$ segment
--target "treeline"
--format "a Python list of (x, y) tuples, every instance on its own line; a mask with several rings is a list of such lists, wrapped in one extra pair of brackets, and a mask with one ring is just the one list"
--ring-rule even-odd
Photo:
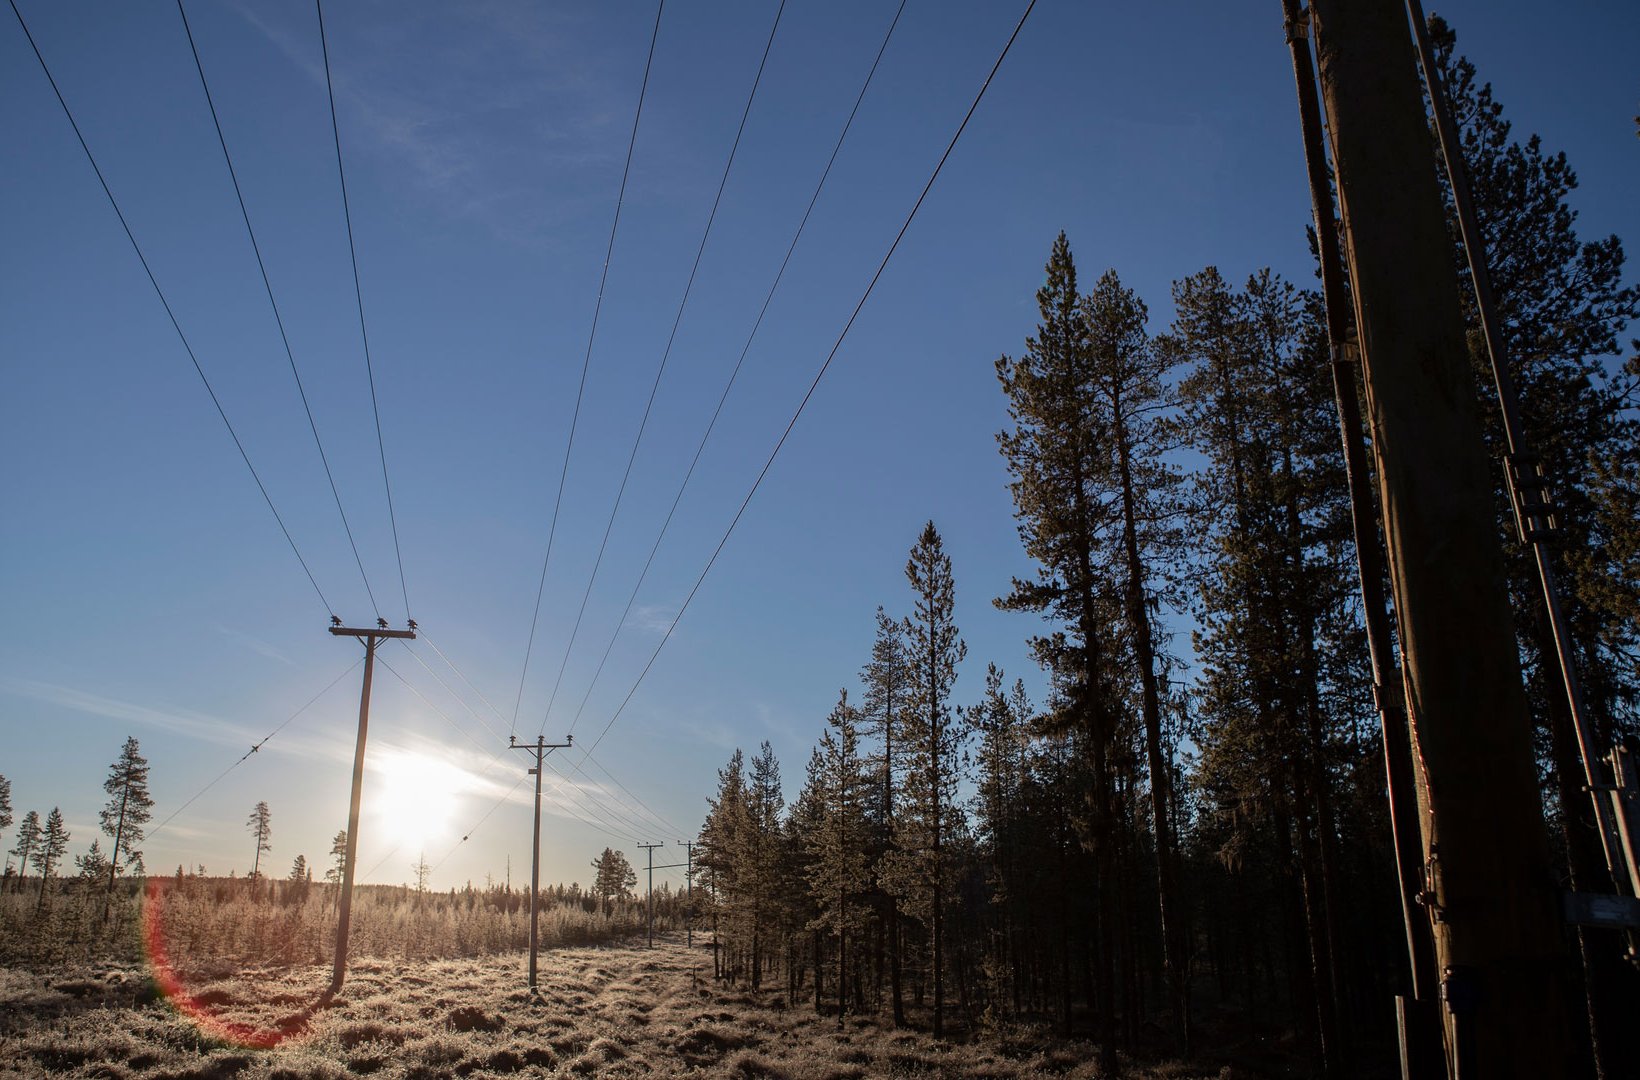
[[(910, 549), (901, 618), (881, 610), (855, 686), (841, 692), (789, 806), (773, 748), (766, 741), (749, 763), (738, 750), (718, 776), (697, 865), (717, 938), (717, 976), (812, 999), (817, 1009), (872, 1013), (971, 1032), (1020, 1019), (1096, 1037), (1108, 1069), (1119, 1050), (1191, 1052), (1194, 1034), (1226, 1025), (1292, 1035), (1320, 1074), (1393, 1054), (1392, 993), (1404, 990), (1405, 951), (1384, 793), (1384, 757), (1362, 619), (1347, 486), (1320, 296), (1265, 269), (1236, 285), (1211, 266), (1173, 283), (1173, 322), (1158, 333), (1142, 300), (1109, 270), (1084, 292), (1066, 237), (1055, 240), (1037, 298), (1040, 319), (1022, 354), (995, 363), (1010, 422), (997, 436), (1033, 576), (986, 600), (1045, 621), (1030, 647), (1049, 685), (1042, 702), (992, 664), (981, 687), (955, 686), (966, 651), (956, 622), (956, 575), (933, 522)], [(1577, 180), (1563, 158), (1519, 141), (1440, 20), (1432, 26), (1464, 139), (1527, 416), (1561, 508), (1560, 570), (1602, 747), (1640, 731), (1640, 358), (1618, 365), (1619, 334), (1640, 311), (1617, 238), (1580, 243), (1566, 199)], [(1520, 660), (1536, 706), (1546, 821), (1559, 839), (1568, 881), (1602, 873), (1530, 562), (1519, 550), (1501, 468), (1496, 474), (1499, 536), (1512, 555)], [(1622, 972), (1612, 941), (1578, 951), (1569, 930), (1566, 967), (1584, 976), (1590, 1015), (1635, 1015), (1635, 972)], [(1495, 394), (1476, 338), (1476, 393), (1495, 422)], [(1191, 625), (1188, 651), (1168, 631)], [(1601, 1053), (1623, 1061), (1610, 1030)]]
[[(185, 874), (151, 879), (142, 887), (119, 888), (111, 900), (102, 882), (76, 878), (63, 883), (54, 903), (39, 911), (33, 894), (0, 895), (0, 965), (56, 970), (71, 962), (138, 964), (152, 958), (156, 941), (173, 967), (199, 972), (248, 964), (285, 966), (329, 963), (333, 954), (339, 886), (302, 880), (210, 877)], [(468, 886), (443, 892), (421, 891), (412, 886), (356, 885), (350, 922), (353, 955), (424, 960), (468, 957), (520, 950), (528, 946), (530, 921), (528, 889)], [(604, 898), (573, 884), (541, 889), (540, 935), (543, 948), (602, 944), (642, 935), (646, 924), (646, 903), (631, 896)], [(683, 929), (686, 913), (684, 900), (676, 891), (657, 889), (654, 905), (657, 929)], [(114, 916), (104, 917), (111, 901)]]

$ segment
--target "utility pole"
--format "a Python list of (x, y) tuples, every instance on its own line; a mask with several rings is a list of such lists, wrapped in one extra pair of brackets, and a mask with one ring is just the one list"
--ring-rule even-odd
[(332, 979), (327, 995), (332, 997), (339, 991), (345, 978), (353, 887), (355, 875), (362, 782), (374, 659), (378, 641), (385, 638), (415, 639), (416, 623), (410, 619), (406, 630), (391, 630), (384, 619), (378, 618), (376, 628), (350, 628), (343, 626), (339, 617), (332, 616), (329, 632), (334, 636), (355, 638), (363, 641), (366, 649), (352, 780)]
[(1454, 1079), (1525, 1074), (1550, 1080), (1567, 1075), (1566, 985), (1556, 898), (1489, 477), (1449, 243), (1404, 8), (1399, 0), (1311, 0), (1323, 98), (1332, 138), (1395, 609), (1402, 638), (1406, 705), (1416, 718), (1425, 777), (1420, 808), (1425, 884), (1420, 894), (1432, 923), (1448, 1072)]
[(1392, 839), (1407, 947), (1406, 985), (1397, 1002), (1402, 1080), (1429, 1080), (1442, 1074), (1433, 949), (1428, 920), (1417, 899), (1422, 887), (1422, 855), (1412, 740), (1413, 725), (1396, 671), (1390, 608), (1384, 588), (1385, 566), (1379, 540), (1357, 394), (1353, 315), (1345, 281), (1310, 41), (1308, 15), (1297, 0), (1281, 0), (1294, 71), (1324, 297), (1332, 379), (1344, 455), (1369, 656), (1384, 753)]
[(693, 848), (696, 842), (688, 841), (680, 841), (678, 845), (686, 847), (686, 924), (687, 944), (692, 948), (692, 921), (693, 911), (692, 904)]
[(653, 949), (653, 899), (652, 895), (653, 875), (653, 850), (665, 846), (661, 844), (645, 844), (639, 843), (638, 847), (646, 851), (647, 865), (646, 904), (647, 947)]
[(530, 933), (528, 985), (531, 993), (537, 993), (539, 889), (539, 860), (542, 776), (544, 758), (553, 749), (566, 748), (572, 745), (572, 736), (567, 736), (564, 744), (547, 744), (539, 734), (536, 743), (517, 744), (515, 736), (509, 736), (509, 748), (535, 754), (535, 765), (528, 773), (535, 776), (534, 815), (530, 901)]

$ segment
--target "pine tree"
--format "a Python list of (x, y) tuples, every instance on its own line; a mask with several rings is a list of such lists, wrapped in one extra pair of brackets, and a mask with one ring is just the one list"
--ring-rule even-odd
[(54, 807), (48, 816), (44, 829), (40, 832), (38, 843), (34, 850), (33, 856), (41, 877), (39, 907), (43, 908), (45, 900), (47, 886), (54, 871), (65, 854), (71, 837), (65, 825), (59, 808)]
[(868, 785), (859, 758), (859, 711), (849, 704), (846, 689), (828, 718), (828, 728), (819, 747), (821, 813), (815, 827), (805, 839), (811, 855), (807, 883), (818, 914), (809, 922), (809, 929), (828, 931), (837, 938), (838, 1023), (841, 1027), (846, 1010), (847, 958), (851, 933), (864, 924), (859, 910), (851, 908), (851, 900), (867, 888), (867, 834), (864, 808)]
[(116, 877), (127, 868), (121, 861), (122, 851), (127, 861), (140, 860), (141, 852), (138, 846), (144, 837), (144, 827), (151, 818), (152, 799), (148, 790), (149, 764), (140, 753), (137, 739), (128, 736), (103, 786), (110, 799), (100, 813), (102, 831), (111, 838), (112, 844), (107, 863), (107, 888), (109, 895), (105, 902), (104, 919), (111, 915), (112, 894)]
[(979, 739), (975, 798), (976, 842), (986, 865), (990, 888), (987, 899), (998, 923), (998, 965), (1005, 978), (1014, 1014), (1020, 1011), (1021, 960), (1018, 939), (1019, 924), (1031, 890), (1022, 868), (1030, 862), (1027, 850), (1033, 842), (1026, 805), (1029, 729), (1034, 712), (1022, 681), (1017, 681), (1010, 692), (1004, 692), (1004, 673), (993, 663), (987, 669), (984, 695), (979, 704), (963, 710), (963, 716)]
[(708, 799), (709, 811), (702, 830), (698, 868), (712, 896), (714, 967), (715, 978), (729, 976), (736, 968), (734, 951), (724, 954), (722, 947), (725, 937), (732, 946), (737, 943), (743, 895), (744, 858), (751, 826), (742, 752), (737, 748), (725, 768), (719, 770), (717, 796)]
[(890, 618), (880, 605), (876, 613), (876, 633), (869, 660), (860, 674), (865, 685), (861, 723), (862, 733), (879, 738), (881, 746), (879, 826), (875, 871), (883, 902), (889, 963), (892, 1017), (896, 1027), (905, 1025), (902, 986), (902, 969), (898, 898), (886, 884), (887, 858), (897, 844), (895, 820), (896, 764), (896, 734), (906, 723), (911, 701), (910, 672), (902, 622)]
[(303, 882), (307, 880), (310, 872), (304, 855), (298, 854), (294, 859), (288, 879), (293, 882)]
[(251, 879), (259, 878), (259, 864), (261, 855), (271, 851), (271, 816), (268, 805), (265, 801), (258, 801), (246, 821), (247, 830), (252, 833), (255, 844), (255, 849)]
[[(1349, 514), (1317, 300), (1265, 270), (1251, 276), (1243, 290), (1232, 289), (1213, 267), (1175, 284), (1176, 325), (1161, 346), (1192, 369), (1181, 382), (1182, 424), (1208, 465), (1193, 477), (1193, 532), (1204, 541), (1191, 572), (1196, 651), (1201, 662), (1203, 778), (1233, 823), (1229, 841), (1238, 845), (1273, 844), (1269, 854), (1279, 868), (1292, 954), (1307, 953), (1307, 969), (1292, 968), (1294, 997), (1313, 1000), (1317, 1063), (1326, 1074), (1340, 1067), (1347, 1054), (1340, 1024), (1347, 1015), (1334, 772), (1339, 743), (1364, 726), (1371, 691), (1353, 615), (1339, 628), (1332, 614), (1349, 606), (1356, 580), (1341, 551)], [(1353, 638), (1348, 647), (1324, 651), (1326, 637), (1343, 632)]]
[(1153, 619), (1160, 602), (1154, 589), (1164, 565), (1176, 555), (1179, 473), (1166, 463), (1182, 441), (1171, 415), (1176, 400), (1167, 380), (1172, 364), (1167, 352), (1153, 348), (1147, 330), (1148, 310), (1135, 293), (1123, 286), (1114, 271), (1107, 271), (1080, 303), (1089, 338), (1088, 367), (1096, 413), (1090, 426), (1106, 450), (1096, 482), (1102, 495), (1119, 507), (1116, 544), (1122, 568), (1119, 578), (1127, 643), (1124, 683), (1138, 683), (1149, 785), (1165, 974), (1172, 996), (1176, 1044), (1189, 1052), (1187, 951), (1178, 896), (1175, 843), (1169, 825), (1168, 771), (1164, 763), (1171, 751), (1162, 740), (1159, 671), (1166, 658), (1160, 655)]
[(102, 853), (100, 847), (100, 842), (94, 838), (89, 848), (85, 855), (76, 856), (75, 863), (78, 874), (81, 878), (90, 881), (99, 881), (105, 874), (107, 869), (108, 861)]
[(37, 811), (31, 810), (26, 812), (20, 824), (15, 845), (10, 853), (18, 858), (18, 880), (17, 889), (21, 893), (28, 866), (40, 842), (41, 832), (41, 825)]
[(335, 833), (330, 851), (331, 864), (324, 874), (326, 882), (338, 884), (342, 881), (346, 856), (347, 836), (346, 828)]
[(11, 782), (4, 776), (0, 774), (0, 832), (10, 827), (13, 821), (13, 811), (11, 801)]
[(427, 892), (432, 867), (426, 862), (424, 852), (411, 867), (416, 877), (416, 891), (423, 893)]
[(636, 874), (622, 851), (606, 847), (603, 852), (591, 865), (595, 871), (594, 892), (602, 902), (606, 917), (612, 914), (612, 900), (629, 898), (637, 882)]
[(1014, 580), (1011, 592), (996, 602), (1003, 609), (1039, 612), (1065, 629), (1031, 640), (1036, 659), (1063, 681), (1066, 720), (1085, 731), (1093, 781), (1089, 841), (1098, 861), (1095, 994), (1099, 1002), (1100, 1064), (1108, 1072), (1116, 1067), (1114, 1012), (1114, 945), (1115, 819), (1112, 754), (1119, 719), (1111, 677), (1117, 646), (1110, 631), (1118, 615), (1114, 586), (1104, 567), (1116, 558), (1106, 539), (1114, 518), (1110, 504), (1095, 497), (1097, 479), (1109, 473), (1109, 451), (1093, 426), (1101, 413), (1092, 380), (1089, 330), (1077, 284), (1075, 263), (1063, 232), (1055, 240), (1037, 298), (1041, 321), (1020, 358), (1000, 357), (995, 366), (1014, 426), (996, 435), (1007, 466), (1021, 541), (1039, 569), (1035, 581)]
[(755, 991), (761, 988), (764, 965), (772, 955), (772, 939), (779, 927), (783, 896), (781, 858), (784, 835), (781, 823), (784, 806), (779, 765), (770, 743), (766, 739), (753, 759), (750, 781), (747, 791), (747, 807), (750, 830), (746, 833), (745, 866), (741, 875), (751, 906), (751, 987)]
[(952, 871), (945, 849), (956, 794), (964, 729), (956, 724), (949, 700), (958, 665), (967, 653), (954, 620), (954, 582), (951, 563), (933, 521), (927, 522), (911, 552), (905, 571), (914, 595), (913, 613), (902, 625), (912, 674), (912, 705), (906, 732), (908, 806), (901, 831), (901, 849), (894, 855), (901, 870), (896, 888), (926, 919), (932, 937), (933, 1032), (936, 1037), (944, 1036), (944, 910)]
[[(819, 976), (821, 965), (821, 939), (824, 927), (819, 920), (821, 910), (812, 881), (821, 857), (815, 841), (823, 830), (828, 804), (828, 763), (819, 745), (812, 748), (805, 772), (805, 781), (784, 822), (787, 844), (790, 853), (788, 890), (797, 899), (796, 912), (802, 925), (809, 928), (812, 942), (812, 959), (815, 972), (814, 1005), (816, 1014), (823, 1012), (823, 981)], [(796, 1002), (798, 963), (788, 963), (788, 996), (790, 1001)]]

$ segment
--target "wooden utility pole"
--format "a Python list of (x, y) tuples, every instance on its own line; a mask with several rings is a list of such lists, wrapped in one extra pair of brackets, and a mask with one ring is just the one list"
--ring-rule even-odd
[(1482, 1076), (1563, 1077), (1568, 1067), (1564, 960), (1526, 706), (1457, 287), (1405, 12), (1400, 0), (1312, 0), (1323, 99), (1331, 131), (1393, 594), (1402, 638), (1406, 703), (1418, 721), (1425, 780), (1420, 816), (1425, 860), (1422, 898), (1432, 919), (1448, 1071), (1459, 1080)]
[(363, 641), (366, 649), (352, 780), (332, 978), (328, 993), (331, 997), (339, 991), (345, 978), (352, 897), (354, 883), (363, 771), (375, 650), (379, 640), (385, 638), (415, 639), (416, 623), (411, 619), (406, 630), (391, 630), (384, 619), (378, 618), (376, 628), (349, 628), (342, 625), (340, 619), (333, 616), (329, 632), (336, 636), (354, 637)]
[(653, 850), (666, 845), (659, 844), (645, 844), (639, 843), (638, 847), (646, 851), (647, 865), (646, 911), (647, 947), (653, 948), (653, 900), (652, 896), (653, 874)]
[(528, 771), (535, 778), (531, 887), (530, 892), (530, 925), (528, 986), (532, 994), (537, 993), (538, 957), (539, 872), (539, 859), (542, 777), (544, 758), (553, 749), (566, 748), (572, 745), (572, 736), (567, 736), (564, 744), (547, 744), (539, 734), (536, 743), (517, 744), (515, 736), (509, 736), (509, 748), (535, 754), (535, 766)]
[(692, 918), (693, 914), (692, 901), (693, 855), (693, 847), (697, 845), (690, 841), (679, 841), (680, 846), (686, 847), (686, 944), (692, 947)]
[(1345, 280), (1307, 20), (1298, 0), (1281, 0), (1294, 70), (1325, 306), (1331, 372), (1350, 497), (1353, 534), (1371, 670), (1386, 767), (1386, 783), (1408, 961), (1403, 992), (1396, 998), (1402, 1080), (1428, 1080), (1443, 1074), (1438, 1021), (1434, 955), (1428, 918), (1416, 899), (1422, 888), (1422, 853), (1411, 719), (1407, 713), (1395, 661), (1391, 613), (1384, 587), (1385, 565), (1379, 538), (1357, 394), (1353, 314)]

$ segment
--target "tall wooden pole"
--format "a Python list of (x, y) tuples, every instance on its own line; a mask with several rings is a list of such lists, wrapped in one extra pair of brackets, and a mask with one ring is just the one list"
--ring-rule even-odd
[(653, 898), (652, 894), (653, 876), (653, 850), (664, 845), (658, 844), (639, 844), (638, 846), (646, 851), (647, 861), (646, 906), (647, 947), (653, 948)]
[(1391, 829), (1407, 948), (1406, 987), (1397, 1002), (1402, 1080), (1422, 1080), (1442, 1074), (1436, 1007), (1434, 952), (1427, 915), (1416, 900), (1422, 887), (1423, 856), (1414, 765), (1413, 722), (1407, 714), (1395, 660), (1391, 614), (1383, 582), (1385, 570), (1362, 431), (1354, 358), (1353, 313), (1345, 280), (1306, 14), (1296, 0), (1281, 0), (1294, 71), (1326, 312), (1331, 372), (1350, 497), (1353, 534), (1371, 670), (1383, 746)]
[(1515, 1075), (1552, 1079), (1566, 1075), (1565, 977), (1554, 886), (1486, 459), (1451, 255), (1405, 13), (1399, 0), (1312, 0), (1322, 92), (1332, 134), (1394, 600), (1402, 638), (1407, 706), (1416, 717), (1427, 780), (1420, 812), (1425, 858), (1425, 899), (1432, 920), (1449, 1074), (1457, 1078)]
[(552, 749), (567, 748), (572, 744), (572, 736), (563, 744), (546, 744), (539, 734), (535, 744), (517, 744), (515, 736), (509, 736), (509, 748), (533, 753), (536, 765), (528, 771), (535, 777), (531, 886), (530, 893), (530, 923), (528, 985), (532, 994), (537, 992), (538, 968), (539, 856), (541, 817), (541, 789), (544, 758)]
[(328, 994), (333, 995), (339, 992), (345, 978), (350, 926), (351, 903), (354, 883), (364, 762), (375, 649), (379, 638), (415, 638), (414, 622), (408, 630), (389, 630), (385, 621), (378, 619), (378, 627), (368, 629), (343, 627), (334, 617), (329, 631), (336, 636), (345, 636), (363, 639), (366, 649), (352, 780), (332, 978)]

